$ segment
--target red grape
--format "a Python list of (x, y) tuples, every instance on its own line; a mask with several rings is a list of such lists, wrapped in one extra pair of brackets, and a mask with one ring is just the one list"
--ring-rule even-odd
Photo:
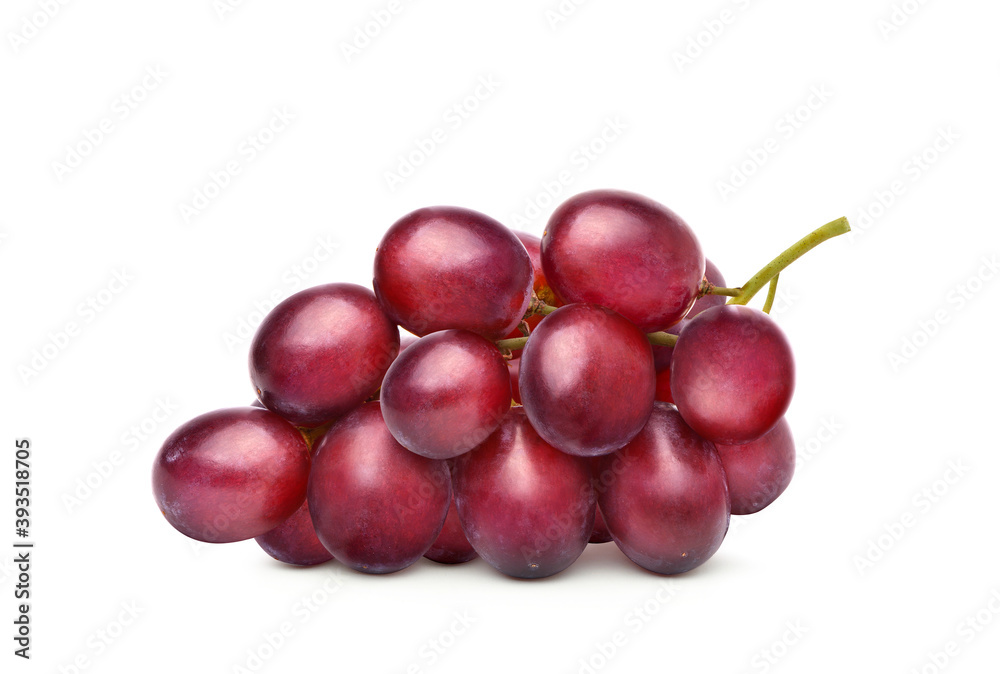
[(475, 550), (466, 538), (459, 519), (453, 493), (448, 512), (443, 529), (434, 543), (423, 556), (433, 561), (444, 564), (458, 564), (470, 561), (478, 556)]
[(384, 236), (376, 252), (374, 268), (374, 285), (376, 294), (389, 317), (408, 331), (421, 336), (445, 329), (467, 329), (491, 340), (500, 340), (518, 325), (527, 309), (531, 298), (533, 275), (528, 253), (514, 234), (498, 222), (476, 211), (454, 207), (436, 207), (421, 209), (408, 214), (391, 226)]
[(358, 405), (374, 393), (399, 348), (399, 331), (381, 311), (373, 292), (354, 284), (327, 284), (298, 292), (277, 305), (262, 322), (251, 344), (250, 361), (251, 378), (264, 405), (298, 426), (314, 427), (330, 421)]
[(504, 360), (496, 346), (478, 335), (464, 330), (446, 330), (423, 337), (397, 357), (385, 375), (380, 396), (382, 411), (387, 427), (398, 442), (415, 453), (434, 459), (452, 458), (467, 451), (480, 443), (496, 429), (511, 404), (510, 376)]
[(316, 447), (308, 483), (309, 506), (317, 535), (324, 545), (339, 561), (358, 571), (377, 574), (394, 572), (410, 566), (430, 548), (442, 530), (450, 501), (450, 481), (446, 462), (422, 457), (407, 450), (395, 441), (383, 421), (379, 402), (369, 402), (357, 408), (337, 421)]
[(295, 513), (276, 528), (254, 539), (268, 555), (286, 564), (301, 566), (311, 566), (324, 563), (333, 559), (333, 555), (323, 546), (316, 534), (311, 518), (307, 499)]
[(723, 466), (713, 445), (693, 432), (671, 405), (657, 402), (649, 421), (640, 434), (621, 450), (604, 458), (598, 489), (599, 503), (609, 530), (617, 544), (632, 561), (645, 569), (662, 574), (683, 573), (703, 563), (719, 548), (728, 529), (730, 514), (730, 504)]
[(595, 456), (611, 452), (621, 447), (639, 432), (649, 417), (655, 394), (655, 375), (651, 348), (645, 335), (634, 325), (612, 310), (592, 304), (575, 304), (565, 306), (550, 314), (529, 339), (521, 359), (519, 385), (522, 401), (533, 426), (548, 443), (565, 452), (580, 456)]
[(744, 444), (758, 438), (772, 428), (788, 409), (794, 387), (794, 364), (791, 348), (783, 332), (766, 313), (741, 305), (723, 305), (708, 309), (686, 323), (673, 352), (670, 386), (675, 403), (683, 418), (697, 433), (714, 442), (724, 444)]
[(276, 414), (264, 409), (246, 407), (219, 410), (202, 415), (184, 424), (168, 437), (156, 456), (153, 471), (153, 489), (156, 502), (169, 523), (186, 536), (205, 542), (222, 543), (244, 540), (264, 534), (288, 519), (304, 502), (310, 465), (309, 451), (305, 440), (298, 430)]
[(677, 215), (657, 202), (633, 193), (611, 190), (597, 190), (574, 196), (562, 204), (551, 217), (542, 240), (541, 257), (545, 276), (558, 297), (565, 303), (594, 303), (611, 308), (630, 320), (644, 332), (660, 331), (681, 320), (695, 301), (705, 270), (705, 262), (699, 243), (688, 225)]
[(794, 472), (796, 456), (791, 430), (786, 420), (782, 417), (773, 428), (758, 439), (742, 445), (716, 445), (725, 470), (732, 506), (732, 514), (744, 515), (758, 512), (771, 503), (784, 491), (790, 482)]
[(454, 489), (459, 518), (469, 541), (481, 557), (503, 574), (521, 578), (538, 578), (552, 575), (566, 568), (577, 559), (587, 545), (594, 523), (595, 495), (590, 480), (590, 469), (584, 461), (558, 451), (549, 445), (535, 432), (522, 408), (514, 407), (505, 418), (499, 429), (477, 448), (455, 460)]
[(593, 529), (588, 543), (595, 544), (610, 543), (613, 539), (608, 529), (599, 505), (595, 509), (595, 520)]

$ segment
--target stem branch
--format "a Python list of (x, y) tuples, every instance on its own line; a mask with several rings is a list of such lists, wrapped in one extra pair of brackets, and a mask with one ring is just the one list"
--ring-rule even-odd
[(746, 283), (742, 286), (740, 294), (730, 300), (727, 304), (738, 304), (745, 305), (766, 285), (779, 273), (800, 257), (813, 248), (827, 240), (850, 231), (850, 226), (846, 218), (842, 217), (824, 225), (806, 236), (783, 252), (764, 267)]
[(775, 298), (777, 286), (780, 275), (779, 273), (771, 279), (767, 297), (763, 309), (764, 313), (769, 314)]

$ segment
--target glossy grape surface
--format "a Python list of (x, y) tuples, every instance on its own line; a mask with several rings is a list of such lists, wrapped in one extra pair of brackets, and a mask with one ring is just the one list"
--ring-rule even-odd
[(662, 330), (681, 320), (693, 305), (705, 271), (705, 261), (700, 245), (692, 231), (682, 219), (666, 207), (641, 195), (615, 190), (596, 190), (574, 196), (562, 204), (551, 217), (542, 240), (541, 255), (545, 278), (563, 303), (595, 303), (615, 310), (633, 322), (645, 333)]
[(356, 570), (374, 574), (391, 573), (408, 567), (428, 551), (442, 530), (450, 501), (450, 481), (446, 462), (418, 456), (398, 444), (386, 428), (378, 402), (368, 402), (338, 420), (317, 445), (308, 484), (309, 506), (316, 532), (323, 544), (339, 561)]
[(722, 463), (713, 445), (694, 433), (671, 405), (657, 402), (648, 423), (641, 433), (624, 448), (604, 458), (601, 479), (603, 490), (598, 490), (599, 503), (608, 528), (616, 543), (631, 560), (645, 569), (662, 574), (678, 574), (697, 567), (713, 555), (721, 544), (729, 526), (730, 504)]
[(251, 379), (263, 404), (297, 426), (314, 427), (333, 420), (359, 404), (372, 395), (399, 349), (399, 332), (381, 310), (372, 292), (354, 284), (327, 284), (298, 292), (277, 305), (263, 321), (253, 339), (250, 354)]
[(794, 442), (788, 422), (783, 417), (772, 429), (756, 440), (743, 445), (715, 445), (725, 468), (732, 506), (732, 513), (736, 515), (752, 514), (761, 510), (775, 500), (788, 486), (793, 476), (796, 458)]
[(714, 442), (724, 444), (744, 444), (756, 439), (772, 428), (788, 409), (794, 388), (794, 361), (788, 340), (774, 321), (761, 311), (741, 305), (724, 305), (711, 308), (686, 323), (673, 352), (670, 386), (673, 398), (683, 418), (697, 433)]
[(651, 348), (645, 335), (634, 325), (610, 309), (590, 304), (576, 304), (562, 307), (545, 318), (528, 341), (520, 362), (519, 388), (522, 401), (532, 424), (546, 441), (562, 451), (579, 456), (595, 456), (609, 453), (622, 446), (638, 433), (649, 417), (655, 394), (655, 375)]
[(153, 470), (153, 489), (156, 502), (169, 523), (182, 533), (197, 540), (213, 543), (235, 542), (265, 534), (289, 518), (303, 504), (310, 467), (309, 451), (305, 440), (298, 430), (276, 414), (265, 409), (243, 407), (218, 410), (202, 415), (182, 425), (168, 437), (155, 458)]
[(522, 578), (538, 578), (552, 575), (568, 567), (584, 551), (593, 529), (595, 498), (588, 465), (582, 460), (559, 451), (549, 445), (535, 432), (522, 408), (514, 407), (509, 413), (498, 430), (477, 448), (455, 460), (454, 488), (459, 517), (468, 540), (483, 559), (505, 575)]
[(500, 223), (485, 215), (468, 209), (453, 207), (422, 208), (405, 216), (388, 229), (377, 249), (374, 267), (374, 287), (380, 302), (391, 319), (410, 332), (422, 336), (445, 329), (467, 329), (493, 341), (501, 339), (518, 325), (527, 309), (531, 297), (533, 274), (528, 253), (514, 234)]
[(382, 412), (387, 427), (398, 442), (411, 451), (429, 458), (448, 459), (468, 451), (486, 439), (499, 425), (510, 406), (511, 398), (510, 375), (505, 362), (495, 345), (476, 334), (463, 330), (446, 330), (423, 337), (399, 355), (385, 375), (380, 396)]

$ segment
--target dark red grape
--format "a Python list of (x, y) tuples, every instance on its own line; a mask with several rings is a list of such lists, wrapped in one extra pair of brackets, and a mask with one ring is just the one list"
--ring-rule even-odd
[(608, 528), (598, 504), (595, 510), (595, 520), (593, 529), (588, 543), (595, 544), (610, 543), (613, 539)]
[(661, 371), (657, 371), (656, 376), (656, 389), (655, 400), (670, 403), (674, 403), (670, 386), (670, 379), (671, 375), (669, 367)]
[(714, 442), (724, 444), (744, 444), (758, 438), (772, 428), (788, 409), (794, 387), (794, 362), (790, 346), (783, 332), (769, 316), (761, 311), (740, 305), (724, 305), (708, 309), (685, 324), (673, 354), (670, 385), (673, 398), (683, 418), (697, 433)]
[(262, 322), (251, 344), (250, 361), (251, 378), (263, 404), (297, 426), (314, 427), (334, 419), (361, 403), (376, 391), (383, 376), (399, 349), (399, 332), (382, 312), (372, 292), (354, 284), (327, 284), (298, 292), (277, 305)]
[(380, 396), (382, 412), (387, 427), (398, 442), (411, 451), (432, 459), (448, 459), (463, 453), (482, 442), (496, 429), (511, 404), (510, 375), (504, 360), (496, 346), (479, 335), (463, 330), (445, 330), (424, 337), (397, 357), (385, 375)]
[(533, 275), (528, 253), (514, 234), (498, 222), (476, 211), (454, 207), (436, 207), (421, 209), (408, 214), (391, 226), (384, 236), (377, 250), (374, 267), (374, 287), (380, 302), (391, 319), (410, 332), (422, 336), (445, 329), (467, 329), (491, 340), (500, 340), (518, 325), (527, 309), (531, 298)]
[(796, 456), (794, 442), (788, 422), (782, 417), (773, 428), (758, 439), (742, 445), (715, 445), (725, 470), (732, 506), (732, 514), (743, 515), (755, 513), (772, 503), (788, 487), (794, 472)]
[(545, 277), (558, 297), (565, 303), (595, 303), (615, 310), (633, 322), (644, 332), (660, 331), (681, 320), (695, 301), (705, 270), (705, 262), (699, 243), (688, 225), (677, 215), (657, 202), (633, 193), (611, 190), (597, 190), (574, 196), (561, 205), (552, 216), (542, 240), (541, 255)]
[(308, 501), (304, 501), (295, 513), (276, 528), (254, 539), (268, 555), (286, 564), (301, 566), (311, 566), (324, 563), (333, 559), (333, 555), (325, 548), (316, 535), (309, 511)]
[(511, 394), (514, 402), (520, 405), (521, 401), (519, 386), (520, 360), (519, 358), (514, 358), (506, 362), (510, 373), (511, 389)]
[(309, 506), (317, 535), (324, 545), (339, 561), (358, 571), (377, 574), (394, 572), (410, 566), (430, 548), (442, 530), (450, 501), (450, 481), (446, 462), (419, 456), (399, 445), (386, 428), (378, 402), (368, 402), (337, 421), (316, 447), (308, 487)]
[(729, 528), (730, 504), (722, 463), (713, 445), (693, 432), (671, 405), (657, 402), (643, 431), (625, 447), (603, 459), (603, 469), (598, 480), (598, 500), (608, 528), (621, 550), (634, 562), (645, 569), (662, 574), (682, 573), (700, 565), (716, 552)]
[(521, 359), (519, 382), (520, 394), (527, 414), (536, 430), (548, 443), (565, 452), (580, 456), (595, 456), (609, 453), (621, 447), (639, 432), (649, 417), (655, 394), (655, 375), (651, 348), (645, 335), (632, 323), (609, 309), (591, 304), (574, 304), (562, 307), (548, 316), (529, 339)]
[(499, 429), (477, 448), (455, 460), (454, 487), (459, 518), (469, 541), (481, 557), (503, 574), (521, 578), (538, 578), (552, 575), (568, 567), (583, 551), (593, 529), (595, 498), (588, 465), (582, 460), (558, 451), (549, 445), (535, 432), (522, 408), (514, 407), (505, 418)]
[(470, 561), (478, 556), (475, 550), (468, 541), (461, 526), (454, 500), (454, 493), (452, 498), (443, 529), (434, 543), (423, 556), (433, 561), (444, 564), (458, 564)]
[(153, 469), (153, 489), (156, 502), (169, 523), (182, 533), (197, 540), (212, 543), (235, 542), (265, 534), (289, 518), (303, 504), (310, 466), (309, 451), (305, 440), (298, 430), (276, 414), (264, 409), (245, 407), (219, 410), (202, 415), (184, 424), (168, 437), (156, 456)]

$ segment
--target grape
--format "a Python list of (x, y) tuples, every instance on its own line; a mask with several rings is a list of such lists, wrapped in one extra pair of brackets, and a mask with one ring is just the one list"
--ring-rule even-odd
[(613, 540), (602, 513), (598, 504), (595, 511), (595, 520), (593, 529), (589, 539), (589, 543), (594, 544), (600, 544), (610, 542)]
[(305, 499), (310, 463), (308, 447), (300, 432), (275, 413), (262, 409), (244, 407), (218, 410), (200, 416), (184, 424), (168, 437), (155, 458), (153, 470), (153, 489), (156, 502), (169, 523), (183, 534), (202, 542), (219, 543), (241, 541), (267, 533), (293, 515)]
[(374, 285), (376, 294), (389, 317), (408, 331), (421, 336), (446, 329), (467, 329), (491, 340), (500, 340), (518, 325), (527, 309), (531, 298), (533, 275), (528, 253), (514, 234), (495, 220), (475, 211), (453, 207), (435, 207), (417, 210), (405, 216), (389, 228), (377, 249), (374, 267)]
[(314, 427), (330, 421), (360, 404), (374, 392), (399, 349), (399, 332), (382, 312), (372, 292), (354, 284), (328, 284), (298, 292), (277, 305), (263, 321), (253, 339), (250, 354), (251, 379), (263, 404), (297, 426)]
[(590, 469), (584, 461), (558, 451), (549, 445), (534, 431), (522, 407), (511, 408), (498, 430), (477, 448), (455, 460), (454, 489), (459, 518), (470, 543), (482, 558), (503, 574), (520, 578), (538, 578), (552, 575), (566, 568), (577, 559), (587, 545), (594, 523), (595, 495), (590, 480)]
[(732, 506), (732, 514), (743, 515), (755, 513), (772, 503), (786, 488), (790, 482), (794, 472), (796, 456), (794, 442), (789, 425), (783, 416), (772, 429), (756, 440), (743, 445), (716, 445), (725, 470)]
[(562, 307), (549, 315), (538, 327), (527, 343), (520, 364), (519, 387), (522, 401), (533, 426), (548, 443), (565, 452), (580, 456), (594, 456), (609, 453), (621, 447), (639, 432), (649, 417), (655, 394), (655, 377), (651, 347), (645, 335), (629, 321), (609, 309), (591, 304), (574, 304)]
[[(725, 304), (728, 300), (727, 296), (716, 295), (706, 295), (697, 300), (685, 317), (685, 320), (690, 319), (708, 309), (714, 306), (719, 306)], [(704, 275), (708, 282), (717, 287), (726, 287), (726, 283), (724, 278), (719, 270), (711, 261), (706, 258), (705, 263), (705, 273)]]
[(412, 452), (434, 459), (448, 459), (463, 453), (480, 443), (496, 429), (511, 404), (510, 376), (504, 360), (496, 346), (478, 335), (464, 330), (446, 330), (423, 337), (397, 357), (386, 373), (380, 395), (382, 411), (386, 425), (397, 441)]
[(670, 386), (675, 403), (683, 418), (697, 433), (714, 442), (722, 444), (744, 444), (758, 438), (772, 428), (787, 410), (794, 388), (794, 362), (790, 346), (783, 332), (769, 316), (758, 310), (740, 305), (723, 305), (708, 309), (686, 323), (673, 352)]
[(598, 490), (599, 504), (610, 532), (618, 546), (634, 562), (645, 569), (662, 574), (682, 573), (703, 564), (719, 547), (728, 529), (730, 514), (730, 503), (722, 463), (713, 445), (693, 432), (671, 405), (657, 402), (643, 431), (625, 447), (604, 459)]
[(339, 419), (317, 445), (308, 484), (309, 506), (316, 532), (323, 544), (339, 561), (356, 570), (373, 574), (391, 573), (410, 566), (430, 548), (442, 530), (450, 501), (450, 483), (447, 464), (443, 461), (429, 459), (410, 452), (396, 442), (385, 426), (379, 402), (368, 402)]
[(470, 561), (478, 556), (475, 550), (468, 541), (462, 529), (454, 499), (454, 492), (453, 494), (443, 529), (434, 543), (423, 556), (433, 561), (444, 564), (458, 564)]
[(254, 539), (268, 555), (286, 564), (301, 566), (311, 566), (324, 563), (333, 559), (333, 555), (325, 548), (316, 535), (306, 499), (296, 512), (276, 528)]
[(514, 358), (506, 362), (510, 373), (511, 391), (512, 398), (515, 403), (519, 405), (522, 404), (519, 388), (520, 358)]
[(656, 372), (656, 387), (655, 400), (670, 403), (674, 403), (670, 386), (670, 379), (671, 375), (669, 366), (664, 370)]
[(645, 197), (627, 192), (611, 190), (596, 190), (574, 196), (561, 205), (551, 217), (542, 240), (541, 257), (545, 276), (558, 297), (565, 303), (595, 303), (615, 310), (634, 323), (644, 332), (661, 331), (682, 319), (695, 301), (705, 270), (704, 257), (696, 237), (680, 217), (665, 207)]

